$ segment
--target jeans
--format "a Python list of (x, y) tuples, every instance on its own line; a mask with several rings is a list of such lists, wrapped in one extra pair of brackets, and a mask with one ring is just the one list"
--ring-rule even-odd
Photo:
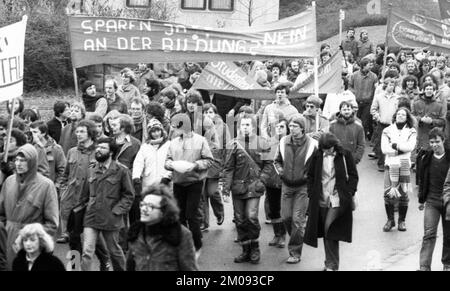
[(361, 121), (364, 129), (365, 134), (366, 132), (366, 137), (370, 140), (373, 133), (372, 117), (370, 113), (370, 109), (372, 101), (373, 100), (366, 102), (360, 102), (358, 103), (359, 107), (358, 109), (357, 116)]
[(434, 249), (436, 242), (437, 233), (439, 221), (442, 216), (443, 238), (443, 245), (442, 262), (444, 266), (450, 266), (450, 221), (445, 220), (446, 209), (442, 203), (429, 203), (427, 202), (425, 206), (424, 219), (424, 234), (421, 252), (420, 253), (420, 267), (424, 269), (431, 270), (432, 258)]
[(197, 250), (201, 249), (202, 245), (202, 234), (200, 228), (200, 224), (199, 209), (203, 186), (203, 181), (199, 181), (191, 184), (186, 185), (174, 184), (173, 189), (176, 200), (180, 209), (180, 222), (187, 227), (188, 227), (192, 234), (195, 248)]
[(302, 253), (304, 233), (305, 233), (306, 221), (306, 216), (309, 200), (307, 193), (307, 186), (297, 187), (289, 187), (283, 184), (282, 188), (281, 209), (281, 215), (287, 231), (290, 237), (288, 245), (288, 249), (290, 256), (300, 258)]
[(259, 237), (261, 228), (258, 217), (260, 197), (256, 198), (242, 199), (237, 199), (233, 197), (233, 202), (234, 214), (238, 237), (239, 242), (243, 243), (247, 241), (256, 241)]
[(324, 237), (325, 262), (325, 267), (335, 271), (339, 270), (339, 241), (331, 240), (326, 237), (326, 234), (329, 228), (337, 213), (337, 209), (322, 208), (321, 206), (320, 210), (320, 214), (319, 223), (323, 227), (325, 236)]
[(266, 201), (268, 201), (269, 205), (269, 218), (273, 221), (271, 222), (276, 222), (281, 219), (281, 189), (277, 188), (273, 188), (267, 187), (266, 190)]
[(389, 126), (390, 125), (379, 123), (378, 122), (376, 129), (376, 137), (375, 142), (374, 151), (378, 158), (378, 163), (377, 161), (378, 166), (384, 166), (385, 162), (385, 156), (382, 152), (381, 147), (381, 142), (382, 134), (383, 130)]
[(207, 227), (209, 226), (209, 206), (210, 202), (215, 216), (218, 219), (224, 216), (224, 207), (220, 193), (218, 190), (218, 186), (219, 178), (207, 178), (205, 182), (204, 190), (203, 190), (200, 209), (202, 216), (202, 220), (203, 224)]
[(106, 245), (110, 255), (112, 265), (114, 271), (125, 271), (125, 256), (122, 249), (119, 244), (119, 231), (108, 231), (98, 230), (91, 228), (84, 228), (84, 245), (83, 250), (81, 267), (82, 271), (92, 271), (92, 260), (94, 252), (95, 252), (97, 239), (100, 233), (103, 235)]

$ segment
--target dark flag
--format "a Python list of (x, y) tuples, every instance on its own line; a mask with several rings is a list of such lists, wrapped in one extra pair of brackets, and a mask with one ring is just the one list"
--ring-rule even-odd
[(439, 4), (441, 13), (441, 19), (450, 19), (450, 0), (439, 0)]

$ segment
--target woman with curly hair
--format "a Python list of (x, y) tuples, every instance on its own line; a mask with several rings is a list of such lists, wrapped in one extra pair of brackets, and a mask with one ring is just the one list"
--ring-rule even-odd
[(399, 202), (399, 208), (398, 231), (406, 231), (406, 226), (405, 222), (409, 200), (408, 196), (412, 189), (411, 180), (411, 152), (415, 149), (417, 138), (417, 133), (414, 127), (414, 120), (410, 111), (405, 107), (397, 109), (393, 117), (393, 124), (383, 130), (381, 141), (381, 146), (382, 152), (386, 155), (385, 162), (385, 174), (384, 193), (385, 207), (388, 220), (383, 229), (384, 232), (389, 232), (395, 225), (394, 213), (395, 211), (395, 204)]
[(52, 237), (45, 231), (43, 225), (36, 223), (27, 225), (21, 230), (15, 243), (15, 246), (19, 251), (13, 262), (12, 271), (65, 271), (64, 265), (57, 257), (52, 254), (54, 249), (54, 243)]
[(168, 187), (163, 184), (156, 184), (143, 190), (143, 199), (140, 205), (141, 216), (140, 221), (130, 227), (128, 238), (129, 240), (129, 247), (127, 263), (127, 271), (197, 271), (194, 245), (191, 232), (179, 222), (179, 211), (176, 200), (170, 193)]
[(403, 97), (408, 98), (410, 102), (414, 102), (416, 100), (420, 97), (419, 82), (416, 76), (410, 75), (406, 75), (408, 76), (405, 76), (402, 82), (402, 88), (401, 97)]

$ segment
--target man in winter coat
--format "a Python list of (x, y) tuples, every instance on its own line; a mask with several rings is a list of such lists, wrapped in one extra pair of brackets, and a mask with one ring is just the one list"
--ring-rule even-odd
[(58, 201), (55, 187), (52, 181), (37, 172), (37, 151), (32, 145), (26, 144), (19, 149), (15, 162), (16, 174), (11, 176), (4, 182), (2, 190), (0, 194), (0, 221), (6, 224), (6, 229), (8, 234), (7, 249), (8, 268), (11, 268), (13, 260), (15, 256), (13, 246), (17, 238), (18, 233), (24, 225), (32, 223), (41, 223), (50, 235), (54, 235), (58, 226), (59, 221), (58, 208)]
[(234, 217), (238, 234), (238, 239), (243, 249), (242, 254), (235, 258), (234, 263), (250, 262), (256, 265), (260, 260), (259, 238), (261, 228), (259, 223), (258, 216), (260, 197), (264, 195), (266, 182), (269, 178), (270, 170), (270, 146), (267, 141), (256, 135), (257, 123), (254, 115), (244, 114), (239, 121), (239, 136), (228, 145), (222, 182), (223, 186), (223, 195), (229, 196), (231, 191), (233, 198)]
[(128, 213), (134, 200), (134, 189), (132, 184), (130, 171), (125, 167), (112, 159), (118, 149), (114, 139), (110, 138), (98, 140), (95, 152), (96, 165), (88, 169), (88, 174), (89, 190), (83, 198), (83, 202), (88, 201), (86, 212), (84, 219), (84, 239), (82, 261), (82, 270), (92, 270), (92, 259), (96, 248), (96, 244), (99, 234), (103, 235), (111, 260), (114, 271), (125, 271), (125, 257), (122, 249), (119, 244), (119, 232), (124, 226), (124, 218)]
[(366, 30), (362, 30), (360, 34), (360, 39), (358, 42), (358, 53), (357, 58), (356, 58), (358, 62), (366, 56), (370, 54), (376, 53), (375, 52), (375, 47), (373, 43), (369, 40), (369, 36), (367, 31)]
[(54, 105), (53, 109), (54, 111), (54, 118), (47, 123), (48, 128), (49, 130), (49, 134), (57, 143), (59, 142), (62, 130), (67, 124), (67, 121), (69, 117), (70, 113), (70, 106), (67, 102), (57, 101)]
[(322, 104), (323, 103), (321, 99), (315, 96), (311, 96), (307, 98), (305, 106), (306, 108), (305, 112), (303, 113), (306, 121), (305, 128), (305, 133), (309, 136), (317, 140), (318, 140), (321, 135), (329, 130), (329, 124), (328, 119), (320, 114), (319, 110)]
[(335, 120), (330, 123), (330, 132), (334, 134), (338, 138), (341, 143), (342, 147), (352, 153), (355, 164), (358, 164), (361, 160), (363, 156), (365, 147), (365, 143), (364, 130), (360, 121), (355, 120), (355, 115), (350, 102), (343, 101), (340, 106), (340, 111), (337, 115)]
[(282, 186), (281, 215), (287, 231), (290, 236), (288, 244), (289, 257), (286, 263), (293, 264), (300, 263), (303, 245), (303, 240), (306, 222), (306, 214), (308, 205), (307, 182), (307, 175), (310, 164), (310, 158), (317, 149), (317, 141), (305, 134), (306, 119), (300, 115), (293, 117), (289, 124), (291, 134), (281, 139), (275, 158), (274, 164), (283, 182)]
[(412, 114), (418, 122), (418, 135), (417, 150), (425, 149), (425, 150), (429, 148), (429, 140), (428, 135), (431, 129), (435, 127), (439, 127), (443, 129), (445, 126), (445, 116), (444, 109), (442, 103), (438, 102), (436, 98), (436, 85), (432, 83), (424, 83), (422, 86), (423, 94), (420, 99), (415, 101), (413, 107)]
[(353, 28), (349, 28), (347, 31), (347, 38), (344, 40), (343, 40), (341, 45), (344, 52), (348, 52), (352, 53), (352, 55), (355, 59), (358, 55), (358, 42), (355, 38), (355, 29)]
[(353, 219), (352, 215), (353, 205), (352, 200), (357, 190), (358, 180), (358, 174), (351, 153), (343, 149), (339, 144), (338, 138), (331, 133), (326, 133), (319, 139), (319, 150), (313, 154), (308, 174), (308, 195), (310, 199), (309, 203), (308, 220), (305, 233), (304, 242), (309, 245), (317, 248), (317, 238), (324, 237), (325, 253), (325, 271), (337, 271), (339, 268), (339, 241), (352, 242), (352, 229)]

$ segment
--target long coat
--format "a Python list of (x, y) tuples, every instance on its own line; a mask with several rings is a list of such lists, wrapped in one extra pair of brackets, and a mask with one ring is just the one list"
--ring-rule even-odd
[[(352, 241), (352, 226), (353, 222), (352, 211), (352, 198), (357, 190), (358, 180), (358, 172), (352, 156), (350, 152), (342, 149), (338, 150), (334, 161), (336, 177), (336, 187), (340, 201), (340, 206), (336, 216), (330, 225), (327, 233), (324, 233), (324, 226), (320, 224), (319, 218), (320, 208), (320, 199), (323, 193), (322, 188), (323, 151), (319, 150), (312, 156), (308, 176), (308, 194), (310, 199), (309, 206), (309, 216), (305, 232), (304, 242), (308, 245), (314, 247), (318, 246), (317, 238), (326, 237), (331, 240), (350, 242)], [(346, 173), (349, 175), (347, 180)]]
[(7, 257), (10, 267), (15, 255), (12, 247), (17, 237), (18, 233), (25, 225), (33, 223), (41, 223), (50, 235), (54, 235), (57, 229), (59, 221), (58, 208), (58, 202), (56, 189), (52, 181), (37, 172), (37, 151), (32, 145), (28, 144), (19, 149), (19, 153), (23, 153), (28, 161), (29, 170), (22, 184), (20, 183), (21, 177), (16, 174), (9, 177), (4, 183), (0, 195), (0, 220), (6, 222), (6, 229), (8, 234), (7, 245)]
[(95, 229), (109, 231), (117, 231), (124, 227), (124, 217), (129, 211), (134, 200), (135, 193), (131, 180), (131, 172), (124, 166), (112, 160), (110, 165), (106, 172), (102, 173), (98, 165), (89, 169), (89, 199), (84, 220), (84, 226)]
[(78, 206), (81, 206), (81, 199), (83, 195), (87, 190), (88, 168), (94, 166), (96, 162), (95, 157), (95, 145), (93, 145), (86, 149), (76, 148), (72, 148), (67, 155), (67, 163), (62, 180), (61, 203), (61, 214), (62, 218), (67, 220), (71, 211)]

